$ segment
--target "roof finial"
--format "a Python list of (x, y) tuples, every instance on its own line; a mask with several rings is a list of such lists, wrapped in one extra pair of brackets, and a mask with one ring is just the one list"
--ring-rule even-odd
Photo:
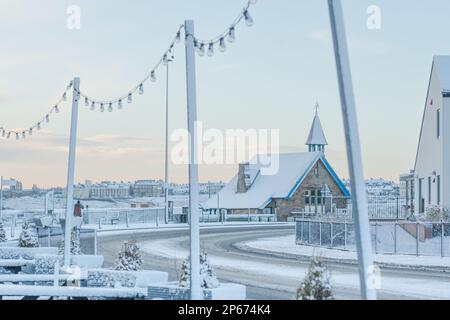
[(319, 102), (316, 102), (315, 109), (315, 114), (317, 115), (318, 114), (318, 110), (320, 107)]

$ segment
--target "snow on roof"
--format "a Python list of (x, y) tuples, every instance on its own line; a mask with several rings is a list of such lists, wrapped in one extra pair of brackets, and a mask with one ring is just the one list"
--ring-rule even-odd
[(435, 71), (436, 71), (441, 84), (442, 90), (445, 91), (450, 91), (450, 56), (435, 56), (434, 59)]
[[(263, 156), (259, 157), (259, 163), (268, 163), (267, 160), (277, 161), (274, 157), (279, 157), (279, 169), (277, 173), (273, 175), (264, 175), (263, 171), (257, 176), (250, 189), (245, 193), (237, 193), (237, 186), (238, 176), (236, 175), (217, 195), (209, 199), (201, 206), (206, 209), (210, 208), (212, 209), (217, 208), (219, 203), (220, 208), (235, 209), (252, 209), (257, 208), (262, 209), (269, 203), (272, 198), (287, 198), (298, 183), (319, 159), (324, 156), (322, 152), (312, 152), (310, 153), (296, 153), (275, 155)], [(258, 156), (251, 160), (250, 165), (255, 171), (265, 167), (255, 163)]]
[(318, 113), (316, 112), (310, 132), (307, 140), (306, 145), (328, 145), (328, 143), (325, 136)]

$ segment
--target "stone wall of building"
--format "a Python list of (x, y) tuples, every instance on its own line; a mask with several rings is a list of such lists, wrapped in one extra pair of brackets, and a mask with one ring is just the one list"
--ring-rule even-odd
[(277, 211), (278, 221), (286, 221), (294, 210), (303, 210), (305, 207), (305, 192), (309, 190), (321, 190), (325, 184), (328, 186), (333, 197), (344, 197), (343, 193), (331, 175), (325, 167), (323, 163), (320, 160), (304, 180), (299, 189), (298, 189), (290, 200), (280, 199), (276, 199), (269, 205), (276, 213)]

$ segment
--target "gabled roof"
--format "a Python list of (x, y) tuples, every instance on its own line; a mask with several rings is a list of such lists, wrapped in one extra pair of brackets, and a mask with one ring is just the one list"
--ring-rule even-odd
[[(289, 199), (299, 187), (317, 162), (321, 160), (345, 196), (350, 196), (349, 192), (326, 160), (322, 152), (312, 152), (308, 153), (296, 153), (265, 156), (261, 163), (268, 163), (267, 160), (275, 160), (275, 157), (279, 157), (279, 169), (277, 173), (273, 175), (265, 175), (261, 173), (258, 175), (249, 190), (245, 193), (236, 193), (238, 177), (237, 174), (218, 194), (202, 204), (202, 207), (206, 209), (210, 208), (213, 209), (218, 207), (218, 202), (220, 208), (233, 209), (264, 209), (274, 198), (281, 199)], [(250, 164), (255, 170), (259, 170), (263, 167), (253, 159)]]
[(306, 142), (306, 145), (328, 145), (328, 143), (325, 136), (318, 113), (319, 112), (316, 112), (312, 125), (308, 138)]

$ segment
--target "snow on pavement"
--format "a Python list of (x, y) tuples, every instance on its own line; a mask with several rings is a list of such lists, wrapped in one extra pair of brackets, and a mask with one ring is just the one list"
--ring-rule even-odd
[[(450, 299), (450, 282), (439, 278), (421, 278), (405, 275), (399, 276), (381, 276), (380, 287), (384, 292), (396, 295), (404, 295), (415, 298), (436, 299)], [(306, 274), (307, 270), (305, 267), (301, 266), (296, 267), (245, 260), (238, 258), (227, 258), (208, 253), (213, 267), (230, 271), (243, 272), (253, 274), (260, 274), (262, 282), (265, 277), (281, 277), (290, 281), (295, 284), (300, 282)], [(180, 238), (143, 242), (140, 248), (147, 253), (167, 258), (187, 259), (188, 255), (188, 250), (180, 247)], [(359, 290), (359, 278), (357, 272), (351, 272), (333, 271), (332, 276), (333, 285), (342, 288), (350, 288), (355, 290)]]
[[(239, 246), (277, 253), (282, 253), (301, 256), (311, 256), (315, 254), (325, 258), (340, 260), (357, 261), (357, 252), (323, 248), (308, 246), (295, 245), (295, 235), (290, 235), (288, 236), (278, 237), (258, 239), (251, 241), (240, 243)], [(389, 255), (379, 254), (374, 256), (375, 262), (382, 264), (389, 264), (401, 266), (430, 267), (450, 267), (450, 257), (426, 256), (402, 255)]]

